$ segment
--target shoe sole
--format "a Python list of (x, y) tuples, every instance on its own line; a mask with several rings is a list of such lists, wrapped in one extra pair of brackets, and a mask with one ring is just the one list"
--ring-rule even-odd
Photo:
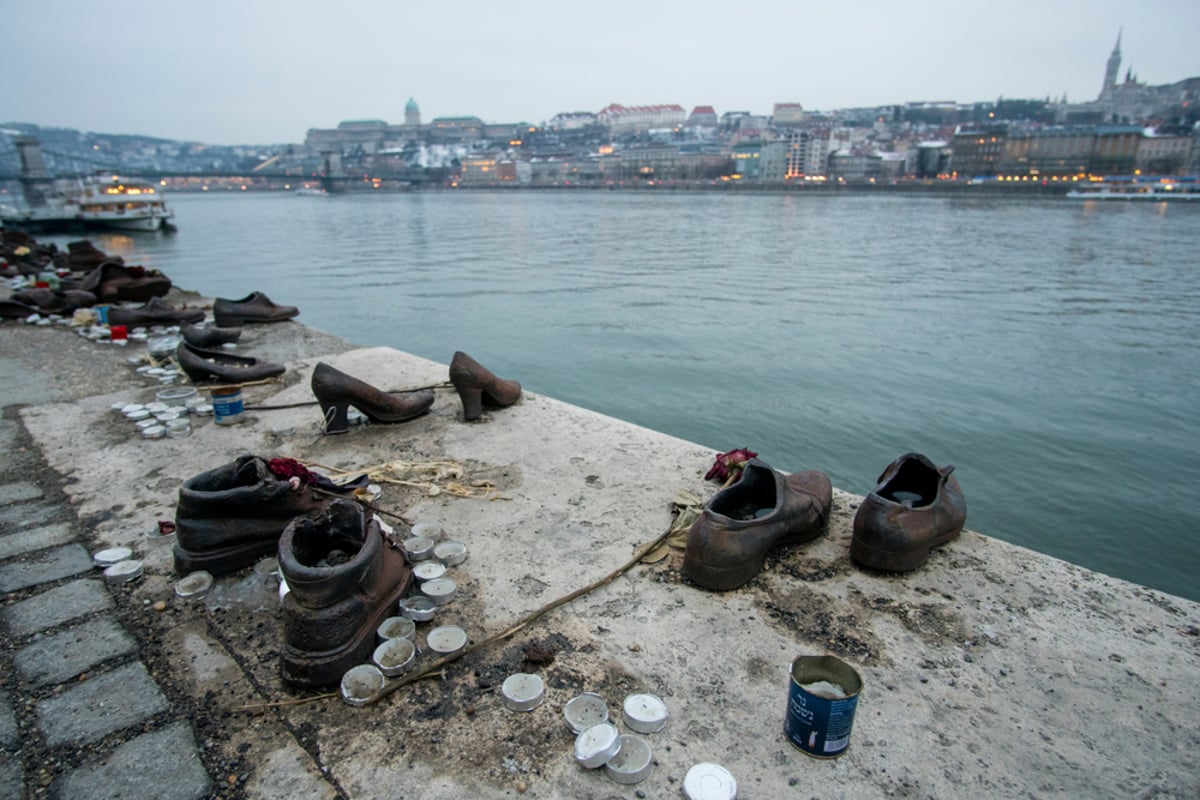
[(176, 544), (173, 549), (173, 555), (176, 574), (182, 576), (201, 570), (206, 571), (215, 576), (227, 574), (252, 565), (265, 556), (275, 554), (278, 548), (278, 538), (219, 550), (200, 552), (188, 551)]
[(852, 539), (850, 553), (852, 560), (861, 565), (874, 569), (893, 572), (906, 572), (914, 570), (924, 564), (930, 556), (933, 548), (941, 546), (957, 538), (963, 530), (960, 528), (932, 542), (927, 547), (895, 551), (873, 548), (857, 539)]

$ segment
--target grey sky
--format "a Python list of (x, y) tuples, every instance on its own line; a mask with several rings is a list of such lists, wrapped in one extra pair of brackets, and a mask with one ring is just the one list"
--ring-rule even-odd
[(341, 120), (375, 118), (399, 124), (408, 97), (416, 98), (426, 122), (437, 116), (475, 115), (489, 122), (543, 122), (560, 111), (598, 111), (611, 102), (633, 105), (668, 103), (770, 114), (774, 102), (798, 102), (813, 110), (930, 100), (969, 101), (1068, 95), (1074, 101), (1094, 99), (1119, 28), (1124, 27), (1122, 75), (1131, 66), (1141, 81), (1158, 85), (1200, 75), (1200, 0), (1016, 0), (986, 4), (960, 0), (821, 2), (774, 0), (613, 0), (591, 3), (533, 0), (509, 3), (360, 0), (3, 0), (0, 4), (0, 74), (5, 75), (0, 119), (110, 133), (134, 133), (219, 144), (300, 142), (310, 127), (335, 127)]

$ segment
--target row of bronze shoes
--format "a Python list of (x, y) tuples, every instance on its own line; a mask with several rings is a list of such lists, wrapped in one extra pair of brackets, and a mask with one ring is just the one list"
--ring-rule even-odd
[[(711, 498), (688, 530), (682, 571), (696, 584), (715, 591), (730, 591), (748, 582), (761, 571), (768, 552), (775, 547), (809, 542), (821, 536), (827, 528), (832, 502), (832, 486), (829, 477), (819, 470), (808, 470), (785, 475), (753, 456), (740, 463), (741, 473)], [(867, 568), (905, 573), (923, 565), (933, 548), (957, 538), (966, 522), (966, 502), (952, 465), (939, 468), (923, 454), (907, 453), (894, 460), (878, 478), (876, 487), (864, 499), (855, 513), (850, 551), (851, 560)]]
[[(249, 454), (185, 481), (179, 491), (175, 522), (174, 567), (180, 577), (201, 570), (218, 577), (247, 567), (273, 554), (290, 591), (282, 599), (281, 674), (289, 686), (316, 687), (336, 683), (348, 669), (367, 660), (375, 642), (375, 631), (413, 586), (411, 566), (396, 534), (353, 497), (366, 476), (338, 485), (291, 459), (266, 459)], [(774, 547), (811, 541), (823, 533), (828, 523), (833, 491), (828, 476), (814, 469), (785, 476), (756, 458), (745, 461), (736, 480), (715, 494), (690, 529), (682, 568), (692, 581), (710, 590), (727, 591), (745, 584), (761, 571), (766, 554)], [(861, 565), (888, 571), (911, 571), (928, 559), (931, 549), (957, 537), (965, 524), (966, 502), (950, 467), (937, 468), (924, 454), (908, 453), (890, 463), (854, 515), (851, 557)]]

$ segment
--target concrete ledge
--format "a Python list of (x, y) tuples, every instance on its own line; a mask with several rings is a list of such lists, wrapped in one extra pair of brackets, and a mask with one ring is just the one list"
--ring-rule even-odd
[[(680, 554), (633, 571), (503, 642), (448, 667), (443, 680), (419, 682), (374, 706), (354, 710), (334, 698), (274, 709), (348, 797), (384, 796), (396, 789), (422, 798), (605, 797), (626, 793), (601, 773), (578, 767), (560, 708), (581, 690), (601, 693), (615, 716), (626, 693), (659, 693), (672, 713), (667, 730), (649, 737), (658, 764), (639, 789), (650, 797), (677, 796), (683, 775), (697, 761), (717, 761), (737, 776), (745, 797), (1026, 796), (1196, 796), (1200, 791), (1200, 694), (1200, 606), (1110, 578), (971, 532), (938, 551), (923, 568), (904, 576), (861, 571), (848, 561), (850, 526), (859, 498), (837, 491), (829, 534), (813, 543), (772, 553), (762, 574), (737, 591), (719, 594), (697, 589), (679, 574)], [(384, 390), (444, 382), (447, 367), (387, 348), (366, 348), (296, 357), (285, 383), (246, 390), (249, 420), (241, 426), (198, 425), (190, 439), (147, 442), (131, 439), (110, 410), (112, 400), (147, 393), (131, 378), (128, 389), (24, 409), (21, 418), (54, 468), (72, 479), (66, 488), (80, 517), (96, 517), (96, 545), (137, 544), (153, 579), (129, 588), (134, 603), (163, 599), (171, 569), (169, 551), (144, 547), (145, 531), (172, 514), (179, 482), (246, 452), (297, 457), (311, 464), (354, 471), (390, 462), (448, 460), (461, 464), (463, 483), (490, 480), (503, 499), (476, 500), (386, 483), (381, 506), (406, 518), (436, 520), (472, 554), (453, 574), (462, 590), (438, 621), (462, 625), (475, 641), (507, 627), (531, 611), (608, 573), (669, 526), (669, 502), (678, 489), (712, 492), (701, 478), (715, 455), (705, 448), (536, 395), (467, 425), (453, 391), (440, 389), (430, 414), (400, 425), (370, 425), (333, 438), (321, 436), (316, 406), (252, 410), (313, 401), (307, 379), (321, 359)], [(835, 653), (858, 669), (865, 682), (849, 752), (835, 761), (814, 761), (791, 746), (782, 733), (789, 665), (798, 654)], [(205, 620), (231, 647), (237, 666), (264, 702), (293, 700), (278, 678), (278, 610), (210, 613), (200, 604), (171, 604), (162, 625)], [(525, 715), (505, 710), (495, 692), (504, 676), (534, 670), (547, 681), (547, 702)], [(225, 722), (231, 741), (253, 729), (253, 716), (236, 713)], [(97, 440), (80, 449), (76, 432), (89, 431)]]

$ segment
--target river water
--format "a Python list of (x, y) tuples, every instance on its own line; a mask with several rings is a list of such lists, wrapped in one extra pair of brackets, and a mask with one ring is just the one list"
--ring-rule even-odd
[(459, 349), (531, 390), (722, 450), (747, 445), (780, 470), (823, 469), (840, 489), (866, 494), (894, 456), (913, 450), (954, 466), (968, 501), (968, 527), (1112, 575), (1200, 601), (1200, 424), (1200, 263), (1200, 206), (1096, 203), (1055, 198), (1001, 199), (887, 195), (805, 196), (775, 194), (577, 192), (463, 192), (317, 197), (254, 194), (174, 195), (178, 234), (93, 237), (101, 247), (166, 272), (179, 286), (233, 300), (255, 290), (302, 309), (299, 321), (369, 346), (386, 345), (445, 363)]

